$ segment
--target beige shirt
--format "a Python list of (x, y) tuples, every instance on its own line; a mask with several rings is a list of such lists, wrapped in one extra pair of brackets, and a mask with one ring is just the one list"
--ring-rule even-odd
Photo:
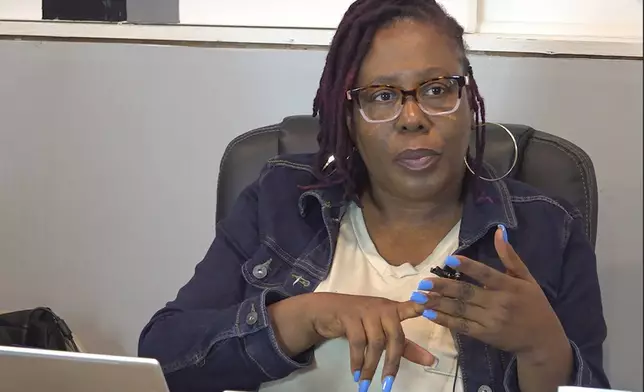
[[(330, 292), (346, 294), (381, 297), (397, 301), (407, 301), (422, 279), (434, 276), (429, 270), (435, 266), (442, 266), (445, 258), (457, 249), (460, 222), (455, 226), (424, 261), (416, 267), (406, 264), (397, 267), (389, 264), (380, 256), (367, 231), (361, 209), (352, 203), (342, 221), (334, 259), (329, 276), (316, 288), (315, 292)], [(453, 392), (457, 351), (450, 331), (421, 317), (405, 321), (401, 324), (407, 338), (427, 349), (438, 358), (438, 364), (431, 368), (426, 368), (403, 359), (393, 387), (393, 391), (422, 392), (430, 391)], [(335, 339), (326, 342), (316, 349), (314, 363), (311, 367), (297, 371), (285, 379), (265, 384), (259, 389), (263, 392), (307, 392), (351, 391), (357, 388), (350, 370), (348, 342), (344, 339)], [(384, 360), (384, 353), (370, 389), (380, 390), (381, 371)], [(462, 392), (463, 388), (459, 373), (459, 379), (456, 384), (456, 391)]]

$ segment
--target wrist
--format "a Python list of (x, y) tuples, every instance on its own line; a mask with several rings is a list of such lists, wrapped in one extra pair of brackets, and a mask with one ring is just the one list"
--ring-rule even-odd
[(535, 348), (517, 354), (517, 373), (520, 391), (527, 392), (556, 391), (559, 386), (568, 385), (572, 376), (574, 364), (573, 348), (564, 333)]
[(268, 311), (278, 344), (288, 356), (293, 357), (309, 349), (320, 342), (320, 338), (314, 327), (314, 312), (311, 308), (311, 294), (304, 294), (285, 299), (268, 307)]
[(564, 363), (571, 362), (573, 358), (572, 348), (569, 341), (563, 332), (555, 337), (551, 335), (547, 341), (522, 352), (517, 353), (517, 360), (527, 365), (534, 366), (545, 366), (554, 363)]

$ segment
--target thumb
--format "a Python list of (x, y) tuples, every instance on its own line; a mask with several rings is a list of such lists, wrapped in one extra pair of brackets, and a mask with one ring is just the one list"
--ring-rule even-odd
[(417, 344), (407, 339), (405, 343), (405, 349), (404, 347), (403, 357), (412, 362), (424, 366), (434, 366), (437, 362), (437, 358), (432, 354)]
[(517, 278), (528, 281), (535, 281), (525, 264), (517, 254), (512, 246), (508, 241), (508, 235), (507, 230), (504, 225), (499, 225), (494, 238), (494, 245), (501, 261), (507, 270), (506, 273)]

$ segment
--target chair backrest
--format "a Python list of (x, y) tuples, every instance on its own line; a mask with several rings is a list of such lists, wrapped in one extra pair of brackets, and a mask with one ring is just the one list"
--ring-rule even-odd
[[(511, 173), (511, 177), (534, 186), (546, 195), (563, 199), (574, 205), (582, 213), (585, 220), (585, 231), (594, 247), (596, 236), (598, 205), (597, 184), (593, 165), (589, 156), (578, 146), (562, 138), (521, 125), (504, 124), (514, 135), (519, 145), (520, 156), (519, 163)], [(316, 152), (317, 146), (318, 120), (310, 116), (292, 116), (284, 119), (281, 123), (253, 130), (238, 137), (229, 143), (221, 161), (217, 193), (217, 222), (225, 216), (242, 190), (257, 178), (261, 169), (268, 159), (281, 154)], [(499, 173), (505, 173), (514, 157), (514, 148), (510, 137), (498, 127), (493, 127), (498, 129), (494, 132), (489, 128), (486, 143), (485, 161)]]

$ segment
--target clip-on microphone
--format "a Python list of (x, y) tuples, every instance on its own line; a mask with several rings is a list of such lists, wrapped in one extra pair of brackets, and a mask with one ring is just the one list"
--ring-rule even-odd
[(461, 272), (457, 271), (452, 268), (448, 266), (443, 266), (445, 267), (434, 267), (430, 269), (430, 272), (442, 278), (444, 278), (456, 280), (460, 280), (461, 276), (462, 276)]

